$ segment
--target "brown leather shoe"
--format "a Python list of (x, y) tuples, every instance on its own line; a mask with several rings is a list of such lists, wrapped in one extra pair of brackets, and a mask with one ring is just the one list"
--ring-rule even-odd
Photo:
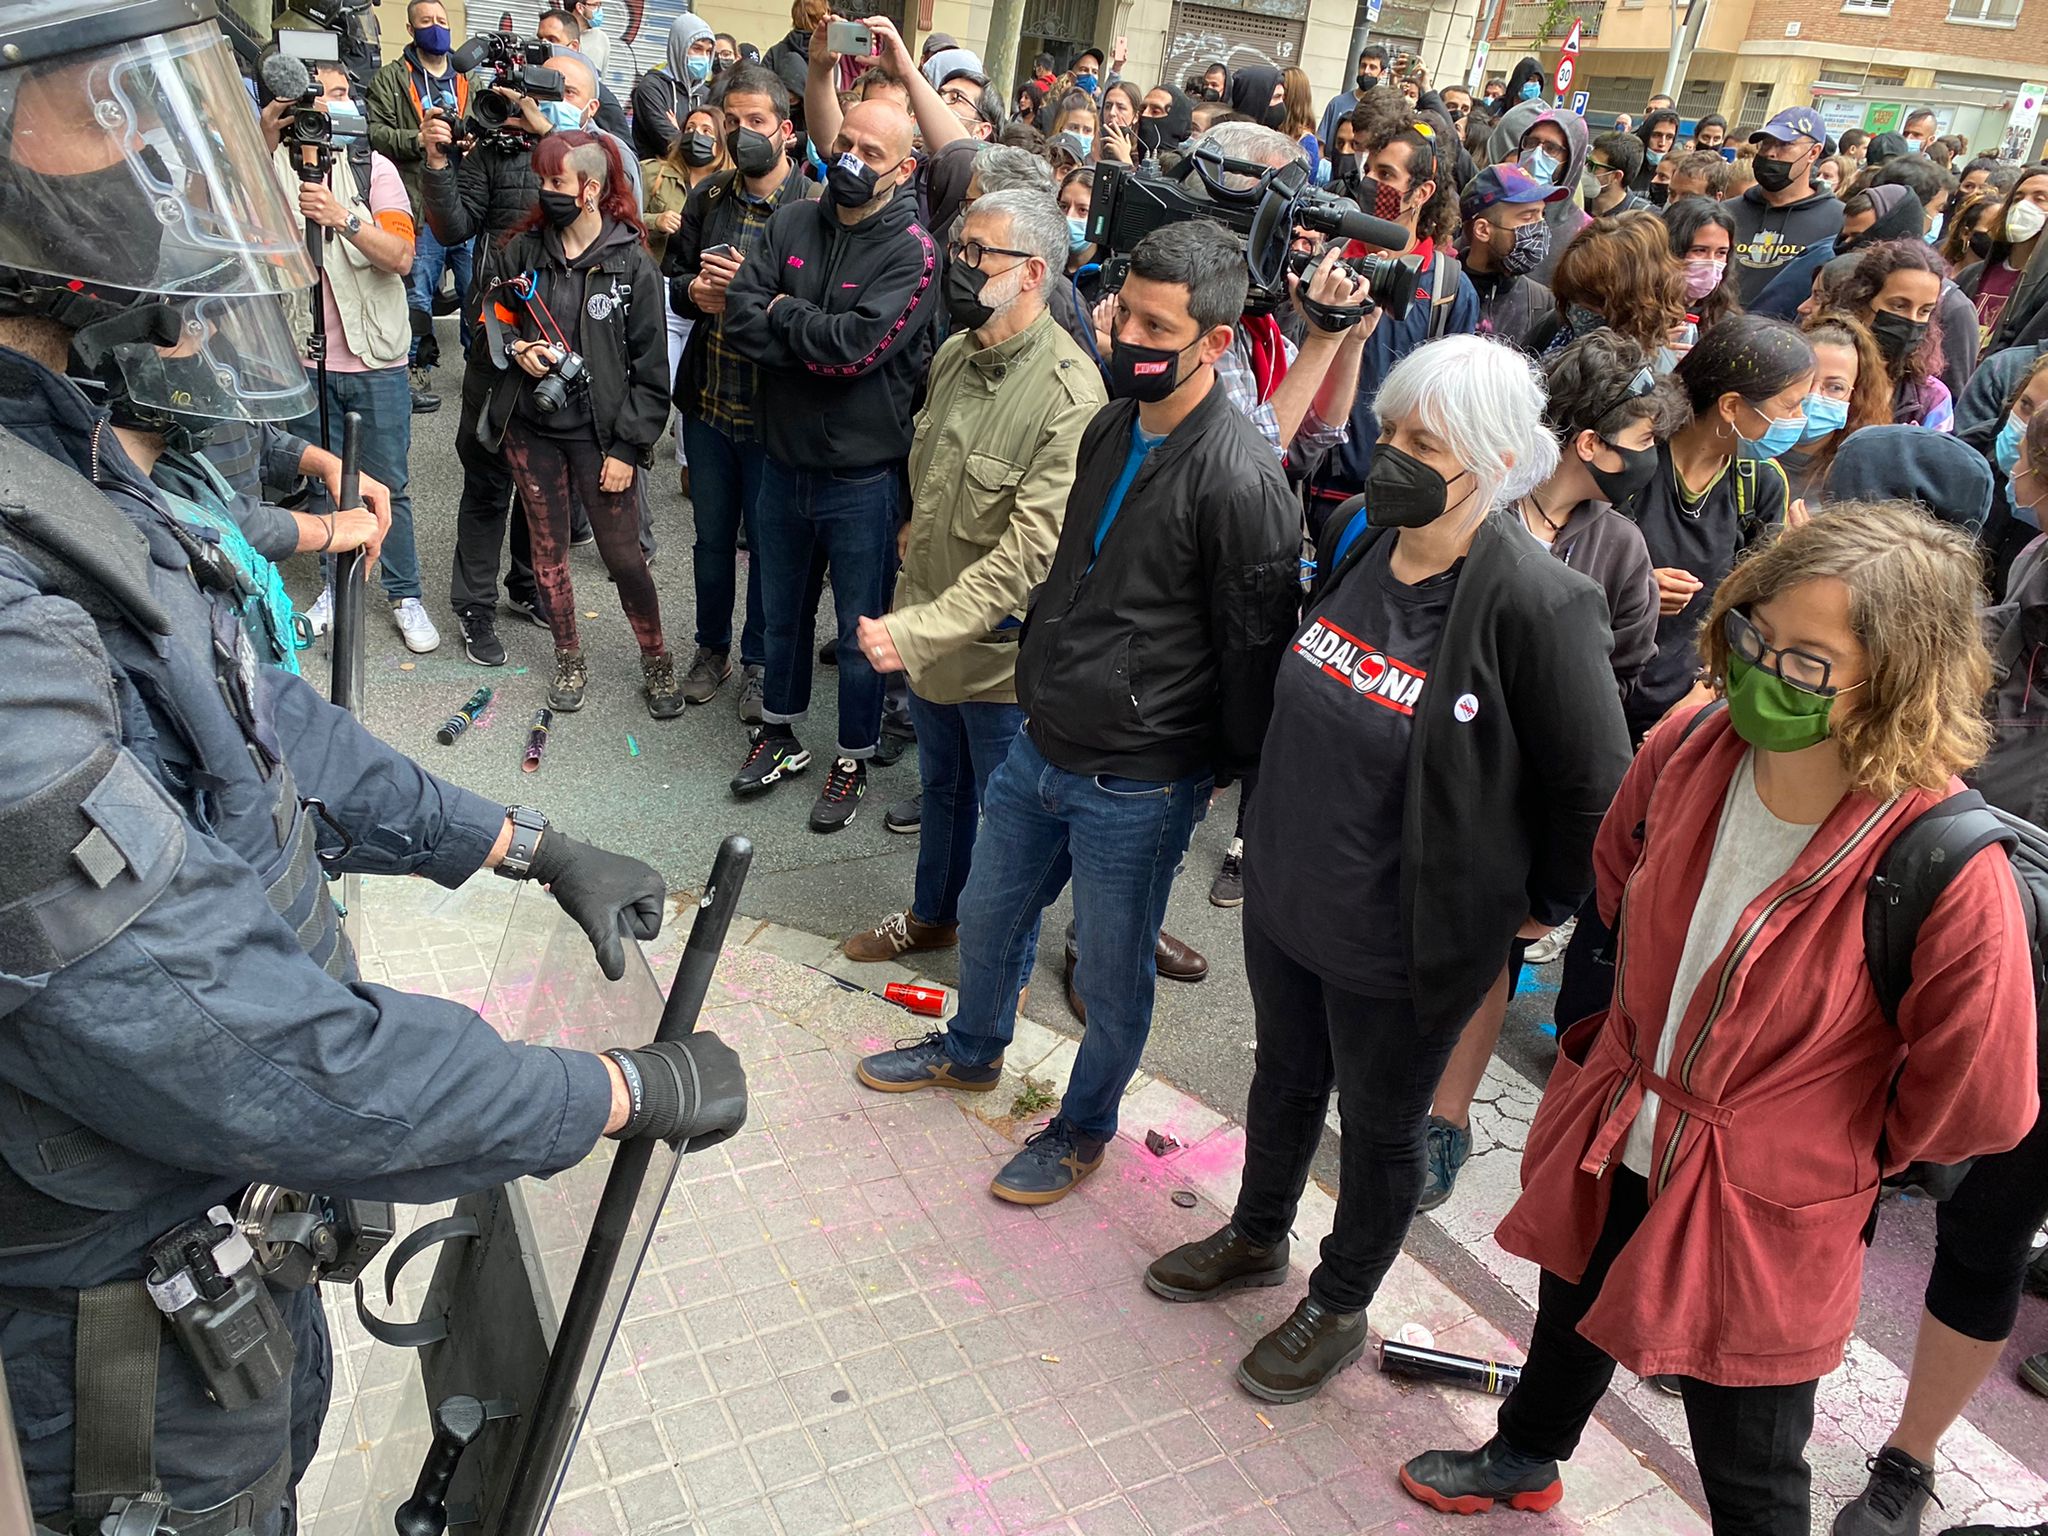
[(849, 959), (860, 962), (890, 962), (905, 953), (938, 950), (958, 946), (958, 924), (939, 925), (923, 923), (906, 911), (893, 914), (871, 929), (850, 938), (843, 943), (842, 951)]
[(1155, 948), (1156, 973), (1162, 978), (1185, 983), (1198, 983), (1205, 979), (1209, 971), (1209, 963), (1205, 956), (1188, 944), (1162, 929)]

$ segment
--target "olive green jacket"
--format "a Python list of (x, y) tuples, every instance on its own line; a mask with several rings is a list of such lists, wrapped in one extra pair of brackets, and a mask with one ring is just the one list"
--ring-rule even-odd
[(934, 359), (909, 458), (912, 515), (894, 610), (885, 621), (917, 695), (933, 703), (1013, 702), (1020, 626), (1033, 591), (1047, 576), (1066, 512), (1083, 428), (1107, 399), (1099, 370), (1046, 311), (1008, 341), (983, 349), (966, 330), (945, 340)]

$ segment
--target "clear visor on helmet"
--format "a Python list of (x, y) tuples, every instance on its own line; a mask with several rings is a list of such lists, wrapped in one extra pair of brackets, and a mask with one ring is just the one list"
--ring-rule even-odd
[(237, 296), (210, 295), (176, 302), (180, 323), (178, 341), (166, 348), (144, 340), (124, 343), (113, 349), (125, 396), (139, 408), (199, 419), (286, 422), (309, 414), (317, 408), (317, 396), (300, 358), (284, 305), (304, 300), (273, 295)]
[(82, 52), (51, 62), (0, 70), (0, 265), (74, 281), (86, 287), (139, 293), (253, 295), (297, 292), (314, 282), (301, 222), (281, 192), (259, 132), (256, 112), (225, 37), (210, 23)]

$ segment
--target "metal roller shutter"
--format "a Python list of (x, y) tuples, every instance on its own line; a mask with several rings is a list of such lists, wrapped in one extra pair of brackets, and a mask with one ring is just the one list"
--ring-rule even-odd
[(1209, 5), (1175, 3), (1169, 29), (1169, 40), (1162, 70), (1162, 79), (1175, 82), (1219, 59), (1232, 69), (1259, 64), (1282, 68), (1299, 64), (1304, 30), (1303, 19)]

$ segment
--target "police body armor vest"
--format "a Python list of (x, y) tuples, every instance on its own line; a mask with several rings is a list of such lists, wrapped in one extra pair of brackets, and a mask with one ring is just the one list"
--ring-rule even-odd
[[(243, 629), (237, 573), (219, 550), (124, 480), (94, 483), (0, 427), (0, 559), (9, 553), (43, 592), (74, 601), (91, 616), (105, 652), (125, 750), (109, 775), (147, 776), (179, 806), (189, 831), (219, 840), (249, 867), (305, 952), (338, 979), (353, 980), (354, 965), (320, 869), (315, 818), (299, 798), (276, 735), (251, 644)], [(45, 1251), (79, 1240), (101, 1225), (192, 1188), (196, 1176), (120, 1146), (11, 1084), (0, 1084), (0, 1257)], [(29, 976), (48, 974), (111, 940), (166, 887), (182, 861), (182, 849), (154, 861), (147, 880), (121, 879), (141, 858), (88, 825), (79, 843), (42, 861), (28, 888), (50, 907), (72, 906), (63, 924), (38, 923), (17, 909), (0, 935), (0, 968)], [(0, 874), (0, 911), (26, 894), (19, 870)], [(129, 907), (93, 899), (123, 887)], [(110, 497), (141, 509), (127, 516)]]

